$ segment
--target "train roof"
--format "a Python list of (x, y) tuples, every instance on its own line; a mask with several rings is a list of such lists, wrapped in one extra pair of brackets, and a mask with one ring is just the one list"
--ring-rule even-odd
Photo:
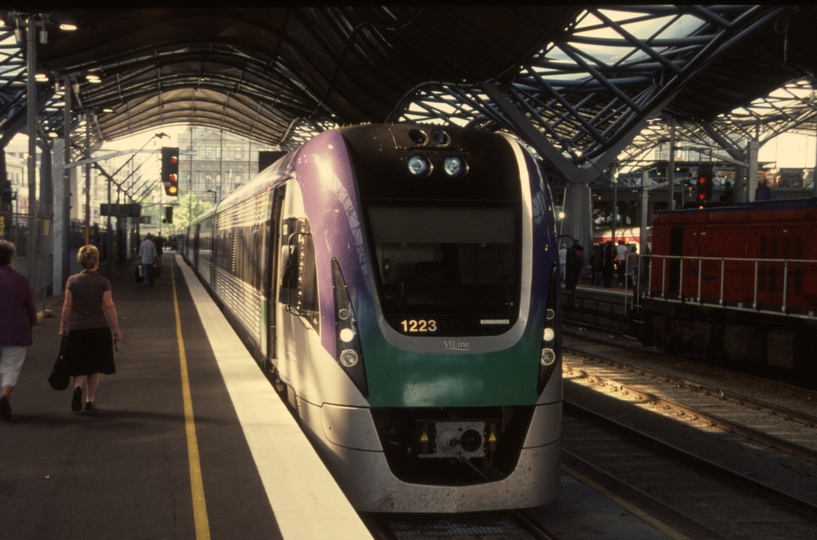
[(787, 199), (754, 201), (747, 203), (740, 203), (729, 206), (709, 207), (701, 209), (699, 208), (692, 208), (673, 210), (655, 210), (654, 215), (671, 215), (698, 214), (703, 212), (710, 213), (752, 212), (763, 211), (796, 210), (810, 209), (817, 208), (817, 197), (809, 198)]

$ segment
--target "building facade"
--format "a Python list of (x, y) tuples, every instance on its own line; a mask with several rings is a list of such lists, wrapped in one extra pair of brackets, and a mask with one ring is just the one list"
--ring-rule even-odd
[(224, 130), (197, 126), (190, 126), (177, 136), (180, 157), (179, 174), (180, 179), (179, 186), (181, 194), (192, 193), (199, 199), (208, 202), (216, 202), (220, 201), (241, 185), (247, 182), (258, 173), (258, 152), (277, 149), (260, 145)]

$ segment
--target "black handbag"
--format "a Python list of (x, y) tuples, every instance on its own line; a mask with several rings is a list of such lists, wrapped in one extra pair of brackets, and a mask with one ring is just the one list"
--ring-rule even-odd
[(66, 390), (70, 382), (70, 375), (68, 375), (65, 354), (67, 337), (62, 337), (61, 346), (59, 354), (53, 366), (52, 371), (48, 378), (48, 382), (54, 390)]

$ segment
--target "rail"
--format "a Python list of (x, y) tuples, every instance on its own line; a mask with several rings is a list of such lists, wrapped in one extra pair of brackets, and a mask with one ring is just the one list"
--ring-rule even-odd
[(639, 309), (643, 298), (659, 298), (667, 302), (708, 304), (732, 309), (811, 319), (817, 318), (817, 285), (805, 276), (813, 276), (817, 270), (817, 260), (766, 258), (741, 258), (698, 256), (654, 255), (639, 255), (639, 262), (634, 277), (633, 308)]

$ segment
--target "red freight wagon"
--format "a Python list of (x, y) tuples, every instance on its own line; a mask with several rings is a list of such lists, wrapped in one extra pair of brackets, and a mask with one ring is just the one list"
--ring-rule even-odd
[(817, 307), (817, 198), (785, 201), (767, 201), (748, 205), (701, 210), (688, 210), (656, 213), (653, 222), (652, 258), (649, 290), (651, 295), (669, 298), (683, 298), (687, 300), (783, 312), (791, 310), (810, 311)]
[(648, 290), (640, 302), (639, 314), (649, 339), (667, 348), (708, 356), (724, 356), (729, 359), (794, 368), (800, 357), (815, 356), (814, 322), (817, 318), (817, 198), (769, 201), (709, 209), (655, 212), (652, 228), (652, 246)]

